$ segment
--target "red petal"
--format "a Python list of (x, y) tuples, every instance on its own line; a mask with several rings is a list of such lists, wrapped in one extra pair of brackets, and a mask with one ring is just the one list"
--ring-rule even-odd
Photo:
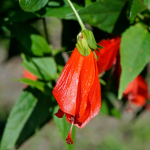
[(116, 59), (116, 57), (120, 47), (120, 37), (115, 37), (117, 38), (114, 38), (110, 40), (109, 39), (107, 40), (103, 40), (98, 43), (98, 44), (103, 46), (104, 48), (99, 50), (101, 51), (99, 53), (96, 49), (96, 53), (98, 57), (97, 63), (98, 67), (98, 70), (99, 74), (100, 74), (105, 71), (106, 71), (112, 67)]
[(61, 110), (65, 113), (69, 114), (73, 116), (75, 116), (76, 110), (76, 102), (78, 87), (79, 77), (83, 62), (84, 58), (84, 56), (83, 56), (78, 52), (77, 48), (75, 48), (70, 58), (64, 68), (57, 82), (55, 88), (54, 86), (53, 94), (57, 101)]
[(146, 98), (141, 95), (136, 95), (135, 99), (132, 99), (132, 103), (133, 103), (137, 106), (141, 107), (144, 106), (145, 102), (146, 104)]
[(125, 90), (123, 94), (125, 95), (123, 96), (127, 96), (129, 100), (131, 100), (135, 105), (139, 106), (143, 106), (145, 103), (147, 98), (149, 97), (148, 92), (148, 87), (146, 83), (140, 74), (139, 76), (138, 76), (131, 82), (129, 84)]
[(64, 113), (60, 108), (56, 114), (55, 114), (58, 118), (62, 118), (64, 114)]
[(38, 78), (34, 75), (28, 71), (26, 70), (24, 70), (23, 77), (26, 78), (36, 81)]
[(90, 120), (98, 114), (101, 106), (101, 102), (100, 85), (98, 75), (98, 71), (96, 61), (93, 53), (92, 51), (88, 58), (87, 56), (86, 58), (85, 58), (82, 69), (80, 77), (79, 87), (77, 101), (77, 113), (76, 120), (77, 122), (81, 122), (81, 124), (75, 122), (75, 125), (79, 127), (79, 128), (83, 128)]

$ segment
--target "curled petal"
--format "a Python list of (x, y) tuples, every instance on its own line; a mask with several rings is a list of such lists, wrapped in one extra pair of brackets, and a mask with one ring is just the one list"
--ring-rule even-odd
[(105, 48), (101, 49), (100, 48), (100, 52), (96, 51), (96, 53), (98, 57), (97, 61), (98, 69), (99, 74), (108, 70), (112, 67), (116, 60), (116, 57), (120, 47), (120, 37), (116, 37), (116, 38), (104, 40), (100, 41), (98, 44), (103, 46)]
[(56, 114), (55, 114), (58, 118), (62, 118), (64, 114), (64, 113), (60, 108)]

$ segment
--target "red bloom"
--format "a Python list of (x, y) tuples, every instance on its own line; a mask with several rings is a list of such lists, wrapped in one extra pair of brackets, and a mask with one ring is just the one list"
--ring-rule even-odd
[(105, 48), (101, 49), (100, 48), (100, 52), (96, 51), (96, 53), (98, 57), (97, 63), (98, 67), (98, 70), (99, 74), (100, 74), (105, 71), (109, 70), (113, 65), (116, 59), (116, 56), (119, 50), (120, 46), (120, 37), (118, 37), (114, 38), (105, 40), (101, 40), (98, 44), (103, 46)]
[(128, 98), (131, 102), (138, 106), (142, 106), (144, 105), (146, 101), (149, 96), (148, 95), (148, 87), (146, 83), (141, 75), (138, 75), (133, 81), (129, 83), (127, 87), (123, 93), (123, 96)]
[(34, 75), (28, 71), (26, 70), (24, 70), (23, 77), (26, 78), (36, 81), (38, 78)]
[(78, 48), (75, 48), (71, 56), (63, 70), (57, 82), (55, 88), (54, 86), (53, 94), (56, 99), (58, 103), (60, 108), (58, 112), (59, 113), (54, 114), (61, 119), (65, 113), (67, 121), (72, 124), (70, 131), (66, 140), (68, 144), (73, 144), (73, 142), (71, 139), (71, 133), (73, 125), (73, 124), (78, 127), (82, 128), (94, 117), (98, 114), (101, 106), (101, 100), (100, 85), (98, 75), (98, 71), (95, 57), (92, 50), (88, 56), (82, 56), (77, 49)]

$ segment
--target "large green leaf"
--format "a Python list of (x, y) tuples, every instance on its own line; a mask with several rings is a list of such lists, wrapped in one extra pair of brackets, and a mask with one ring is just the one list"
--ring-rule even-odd
[[(43, 16), (43, 17), (46, 16), (51, 16), (59, 18), (65, 18), (66, 15), (73, 12), (72, 11), (72, 10), (68, 2), (66, 1), (68, 0), (51, 0), (48, 4), (48, 6), (44, 9), (39, 12), (35, 13), (38, 14), (39, 14)], [(82, 4), (83, 2), (80, 0), (75, 0), (77, 1), (72, 1), (73, 4), (76, 9), (77, 10), (83, 7)]]
[(39, 10), (46, 5), (49, 0), (19, 0), (20, 7), (25, 11), (29, 12), (33, 12)]
[[(53, 118), (55, 123), (58, 128), (65, 143), (65, 147), (66, 146), (68, 150), (74, 150), (75, 141), (76, 129), (75, 125), (72, 130), (72, 139), (74, 143), (73, 145), (70, 145), (66, 144), (66, 139), (68, 135), (71, 125), (71, 124), (68, 123), (64, 114), (63, 118), (59, 118), (54, 115)], [(54, 114), (58, 111), (59, 107), (57, 107), (59, 106), (55, 107)]]
[(6, 150), (11, 149), (15, 147), (15, 144), (26, 122), (30, 116), (37, 102), (37, 98), (29, 91), (23, 91), (23, 92), (20, 96), (18, 100), (12, 110), (7, 121), (7, 122), (4, 133), (2, 139), (1, 143), (0, 150)]
[(47, 57), (37, 58), (33, 58), (27, 57), (24, 55), (22, 55), (23, 61), (23, 63), (22, 63), (25, 68), (26, 69), (33, 74), (39, 78), (39, 79), (47, 81), (55, 78), (56, 77), (57, 67), (55, 61), (52, 57)]
[(145, 5), (144, 5), (142, 0), (133, 0), (133, 2), (130, 13), (130, 18), (131, 22), (133, 22), (135, 17), (136, 17), (138, 13), (139, 13), (145, 9), (146, 9)]
[(56, 102), (53, 96), (52, 95), (52, 89), (49, 88), (49, 95), (42, 92), (36, 89), (32, 92), (34, 96), (38, 99), (38, 101), (32, 113), (28, 119), (24, 127), (21, 132), (19, 137), (16, 143), (17, 147), (18, 147), (26, 140), (32, 135), (38, 131), (44, 125), (49, 122), (53, 115), (53, 110), (56, 104)]
[[(110, 33), (112, 32), (119, 16), (123, 7), (124, 6), (126, 1), (120, 0), (108, 0), (102, 1), (104, 0), (100, 0), (97, 2), (95, 2), (89, 5), (88, 5), (84, 8), (79, 10), (78, 12), (83, 21), (92, 25)], [(76, 20), (76, 18), (74, 14), (72, 13), (73, 14), (69, 14), (64, 18), (68, 19), (72, 19)]]
[(55, 101), (53, 96), (52, 95), (52, 91), (53, 90), (49, 89), (50, 94), (48, 95), (34, 88), (28, 87), (29, 88), (25, 89), (19, 98), (17, 102), (13, 108), (8, 119), (7, 123), (3, 136), (1, 144), (0, 150), (7, 150), (11, 149), (15, 147), (19, 147), (24, 141), (37, 131), (46, 123), (52, 118), (53, 110), (54, 106), (56, 105), (56, 101)]
[(130, 28), (126, 30), (122, 36), (121, 43), (121, 50), (120, 55), (121, 53), (121, 65), (122, 71), (120, 80), (119, 91), (119, 96), (118, 94), (119, 99), (121, 99), (123, 92), (129, 83), (129, 82), (133, 81), (136, 76), (141, 72), (150, 59), (150, 35), (148, 31), (142, 26), (139, 24), (134, 25), (136, 26), (131, 26)]

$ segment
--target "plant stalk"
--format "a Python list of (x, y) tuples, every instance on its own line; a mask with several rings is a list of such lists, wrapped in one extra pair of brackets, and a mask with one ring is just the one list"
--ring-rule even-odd
[(80, 17), (75, 8), (71, 2), (70, 0), (67, 0), (69, 4), (74, 12), (77, 18), (82, 30), (86, 30), (86, 29)]

